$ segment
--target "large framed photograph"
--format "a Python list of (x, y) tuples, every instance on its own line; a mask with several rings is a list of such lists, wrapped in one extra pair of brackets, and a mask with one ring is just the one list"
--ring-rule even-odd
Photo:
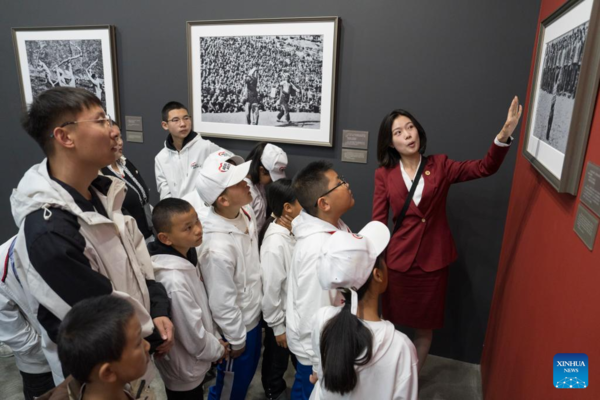
[(600, 0), (570, 0), (541, 23), (538, 40), (533, 82), (530, 95), (529, 114), (523, 151), (524, 155), (532, 164), (554, 187), (558, 192), (576, 195), (578, 189), (598, 88), (600, 73)]
[(36, 28), (13, 28), (12, 32), (24, 109), (28, 106), (38, 94), (53, 87), (62, 86), (83, 88), (95, 94), (101, 101), (108, 115), (119, 122), (118, 86), (114, 27), (109, 25), (104, 26), (44, 27)]
[(338, 46), (338, 17), (319, 17), (311, 18), (211, 21), (187, 22), (190, 108), (193, 116), (194, 130), (204, 136), (292, 143), (323, 146), (332, 146), (334, 123), (336, 77)]

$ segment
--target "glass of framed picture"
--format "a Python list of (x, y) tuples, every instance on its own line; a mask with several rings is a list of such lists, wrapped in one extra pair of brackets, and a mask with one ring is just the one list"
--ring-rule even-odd
[(120, 117), (115, 42), (115, 31), (113, 26), (106, 25), (102, 26), (43, 27), (29, 28), (13, 28), (12, 32), (23, 104), (26, 108), (38, 94), (55, 86), (77, 87), (85, 89), (95, 94), (101, 101), (106, 112), (118, 122)]
[(532, 164), (552, 185), (557, 191), (575, 195), (578, 189), (591, 121), (595, 105), (600, 75), (600, 0), (570, 0), (542, 22), (539, 31), (534, 73), (530, 96), (529, 110), (523, 154)]
[(187, 22), (190, 107), (194, 118), (194, 130), (204, 136), (293, 143), (322, 146), (332, 146), (334, 123), (336, 76), (338, 45), (338, 17), (208, 21)]

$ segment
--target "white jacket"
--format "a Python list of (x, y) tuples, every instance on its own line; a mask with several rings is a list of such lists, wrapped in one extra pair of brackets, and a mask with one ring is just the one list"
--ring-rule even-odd
[[(353, 391), (343, 396), (338, 393), (333, 393), (326, 390), (323, 385), (323, 374), (319, 361), (318, 374), (319, 379), (311, 395), (310, 400), (366, 399), (389, 400), (416, 400), (418, 392), (418, 374), (417, 367), (418, 361), (415, 347), (406, 335), (396, 330), (391, 322), (387, 321), (361, 321), (370, 329), (373, 335), (373, 346), (372, 359), (364, 366), (355, 366), (358, 378), (357, 384)], [(324, 307), (317, 312), (314, 319), (314, 327), (312, 337), (313, 349), (320, 359), (320, 335), (325, 324), (341, 311), (341, 307)]]
[(288, 277), (286, 317), (286, 332), (288, 347), (303, 365), (316, 367), (318, 360), (313, 351), (311, 342), (312, 324), (312, 318), (319, 308), (340, 303), (341, 295), (335, 290), (326, 291), (321, 288), (317, 274), (317, 267), (319, 262), (322, 247), (336, 230), (351, 231), (340, 219), (338, 228), (303, 211), (292, 221), (292, 231), (297, 240), (294, 251)]
[[(28, 170), (11, 196), (11, 205), (15, 222), (20, 228), (14, 251), (18, 274), (24, 287), (29, 306), (39, 320), (38, 310), (41, 305), (61, 321), (71, 307), (65, 298), (70, 298), (68, 279), (64, 280), (61, 294), (51, 287), (30, 262), (26, 241), (25, 220), (28, 215), (40, 209), (44, 210), (44, 219), (49, 226), (54, 222), (53, 215), (57, 208), (75, 216), (79, 225), (78, 233), (85, 241), (84, 255), (92, 269), (110, 280), (114, 294), (130, 300), (142, 325), (143, 336), (151, 335), (154, 326), (150, 314), (150, 296), (146, 280), (154, 280), (151, 262), (144, 239), (133, 218), (122, 214), (121, 208), (125, 195), (125, 183), (119, 179), (106, 177), (97, 178), (106, 183), (111, 183), (107, 193), (103, 194), (94, 189), (110, 219), (96, 212), (83, 212), (65, 188), (49, 177), (46, 160), (36, 165)], [(64, 379), (55, 344), (40, 323), (44, 353), (52, 369), (54, 379), (57, 384)], [(82, 270), (91, 279), (95, 275)], [(81, 279), (73, 281), (81, 285)]]
[(235, 350), (244, 348), (246, 339), (246, 333), (256, 327), (260, 321), (261, 309), (262, 290), (258, 244), (254, 214), (249, 207), (245, 206), (241, 211), (247, 224), (248, 234), (242, 232), (231, 223), (215, 213), (212, 207), (203, 222), (204, 238), (203, 243), (199, 249), (199, 262), (209, 298), (209, 304), (214, 319), (223, 335)]
[(266, 215), (267, 207), (266, 192), (264, 187), (260, 184), (254, 184), (248, 177), (244, 179), (249, 186), (252, 197), (251, 207), (256, 217), (257, 232), (260, 232), (266, 221), (267, 216)]
[(16, 270), (14, 258), (9, 252), (16, 236), (0, 246), (0, 261), (2, 261), (0, 287), (0, 340), (12, 349), (18, 369), (23, 372), (34, 374), (46, 373), (52, 371), (42, 351), (42, 342), (37, 321), (27, 302), (27, 299), (20, 282), (20, 278), (15, 274)]
[(159, 152), (155, 158), (155, 172), (157, 187), (161, 200), (165, 198), (172, 197), (181, 198), (188, 193), (195, 190), (195, 180), (205, 159), (212, 153), (222, 149), (210, 141), (204, 139), (198, 134), (192, 131), (185, 140), (182, 150), (178, 152), (169, 141), (170, 134), (165, 142), (164, 148)]
[(154, 242), (149, 245), (153, 263), (156, 280), (163, 284), (171, 301), (171, 315), (175, 330), (175, 341), (167, 357), (156, 360), (156, 365), (159, 370), (167, 388), (176, 391), (185, 391), (193, 389), (201, 384), (212, 363), (221, 358), (224, 350), (217, 337), (208, 302), (206, 291), (198, 267), (190, 261), (174, 251), (170, 254), (159, 248), (167, 246)]
[(263, 292), (262, 306), (263, 318), (269, 327), (273, 329), (275, 336), (278, 336), (286, 332), (285, 324), (287, 293), (287, 276), (290, 266), (294, 247), (296, 240), (288, 229), (272, 221), (267, 229), (262, 244), (260, 251), (262, 276)]

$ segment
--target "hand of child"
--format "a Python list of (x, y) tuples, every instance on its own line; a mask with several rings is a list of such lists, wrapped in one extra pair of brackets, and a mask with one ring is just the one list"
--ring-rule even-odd
[(310, 383), (314, 385), (318, 380), (318, 376), (316, 372), (313, 372), (309, 378), (310, 382)]
[(222, 356), (218, 361), (217, 359), (216, 364), (220, 364), (221, 363), (225, 360), (229, 358), (230, 354), (230, 348), (229, 343), (223, 340), (219, 339), (220, 344), (223, 346), (223, 352)]
[(243, 354), (245, 350), (245, 344), (244, 347), (238, 350), (235, 350), (231, 349), (230, 352), (230, 358), (234, 359), (237, 358)]
[(174, 327), (171, 321), (168, 317), (159, 317), (152, 319), (155, 325), (164, 342), (156, 348), (156, 352), (158, 357), (159, 357), (169, 352), (174, 343)]
[(288, 348), (286, 336), (286, 333), (283, 333), (283, 334), (276, 336), (275, 337), (278, 346), (288, 349), (286, 348)]
[(282, 215), (281, 217), (277, 219), (277, 223), (290, 231), (292, 230), (292, 218), (286, 215)]

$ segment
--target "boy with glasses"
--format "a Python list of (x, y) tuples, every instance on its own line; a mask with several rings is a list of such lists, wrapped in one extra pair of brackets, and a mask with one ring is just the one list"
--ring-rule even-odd
[(354, 206), (354, 199), (347, 182), (335, 172), (331, 163), (318, 161), (309, 164), (296, 175), (293, 182), (293, 190), (303, 210), (292, 222), (292, 232), (297, 239), (288, 274), (286, 317), (286, 332), (288, 348), (298, 359), (295, 381), (292, 390), (291, 399), (309, 400), (314, 384), (319, 359), (312, 349), (311, 334), (313, 329), (312, 318), (320, 307), (334, 305), (338, 295), (335, 290), (326, 291), (321, 288), (317, 275), (317, 271), (323, 246), (334, 232), (339, 230), (349, 232), (350, 230), (341, 219), (341, 216)]
[(204, 161), (211, 153), (222, 149), (210, 141), (202, 138), (198, 133), (192, 131), (192, 119), (186, 107), (182, 103), (171, 101), (164, 106), (162, 112), (162, 126), (164, 130), (169, 132), (164, 147), (155, 158), (155, 173), (160, 200), (170, 197), (182, 198), (187, 194), (195, 190), (194, 183)]
[(144, 239), (133, 218), (122, 214), (121, 208), (125, 194), (125, 182), (98, 175), (98, 171), (116, 158), (118, 130), (112, 128), (112, 122), (95, 95), (83, 89), (59, 87), (43, 92), (33, 102), (23, 119), (23, 127), (40, 146), (48, 158), (28, 170), (11, 197), (12, 212), (19, 230), (14, 249), (18, 275), (28, 297), (28, 301), (39, 322), (44, 350), (57, 384), (64, 379), (63, 372), (56, 351), (58, 325), (73, 305), (86, 298), (107, 294), (123, 297), (131, 301), (142, 324), (144, 338), (149, 336), (158, 354), (167, 354), (173, 342), (172, 324), (169, 318), (169, 301), (163, 286), (155, 281), (151, 262)]

